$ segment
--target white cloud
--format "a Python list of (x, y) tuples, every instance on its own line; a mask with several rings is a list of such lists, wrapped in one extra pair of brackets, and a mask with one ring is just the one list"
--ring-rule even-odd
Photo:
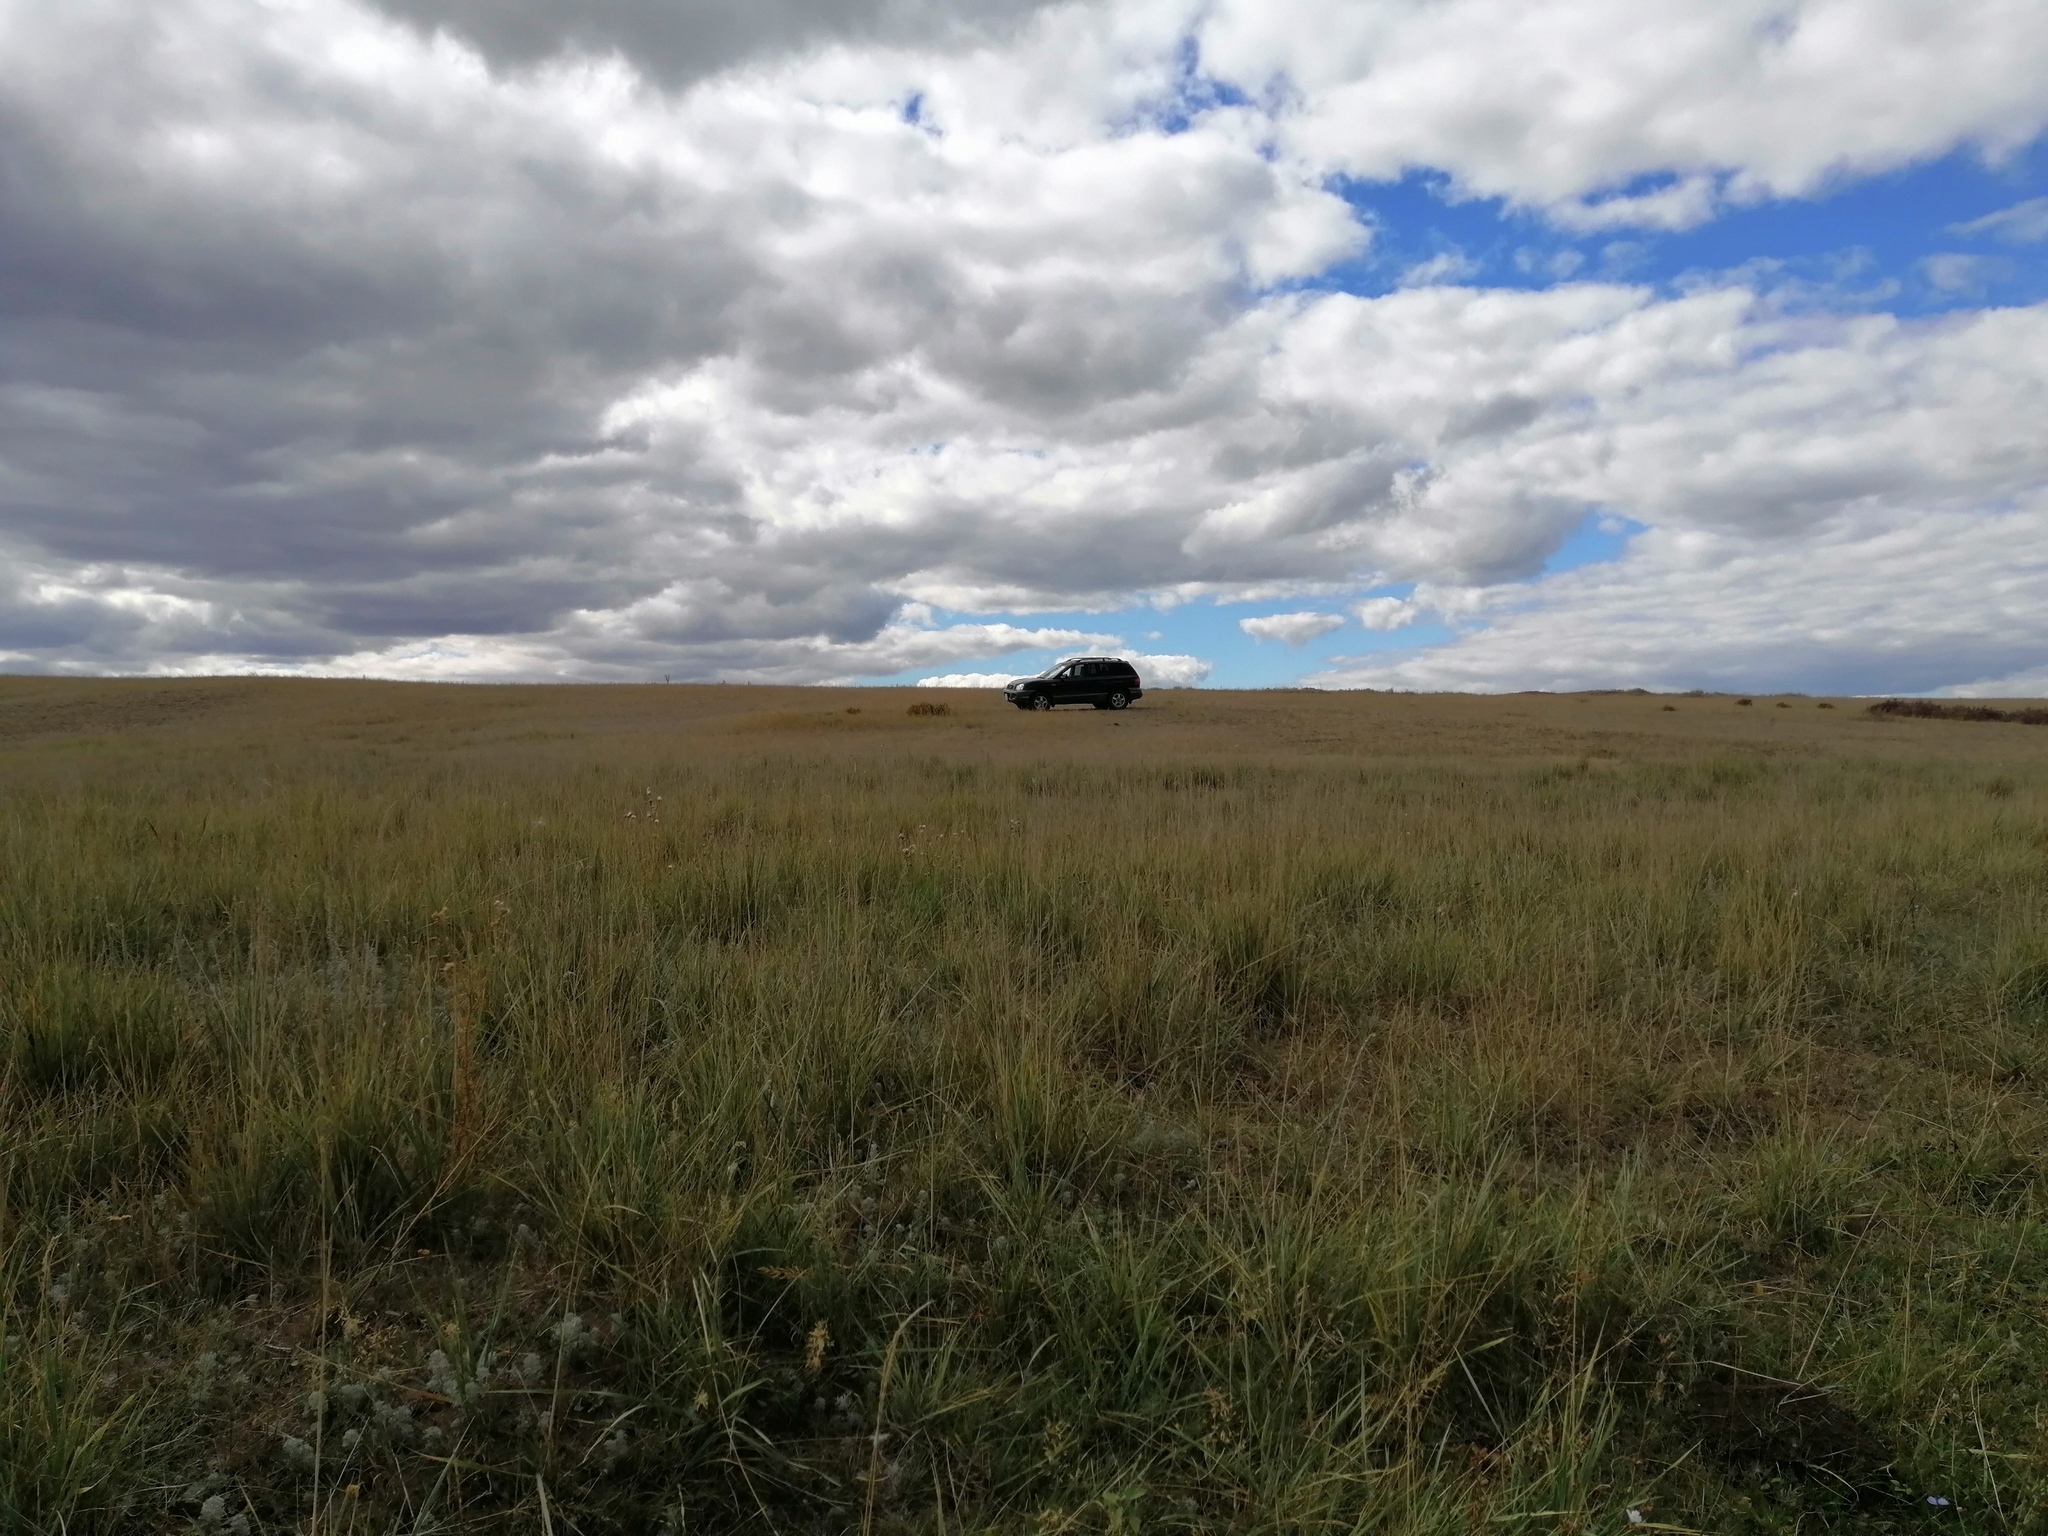
[(1644, 686), (1838, 692), (2030, 692), (2048, 641), (2048, 494), (2035, 494), (2010, 511), (1847, 515), (1816, 535), (1773, 546), (1730, 534), (1650, 532), (1636, 536), (1623, 559), (1488, 593), (1458, 639), (1440, 646), (1351, 658), (1308, 680), (1320, 686), (1495, 690)]
[(1480, 265), (1461, 250), (1452, 249), (1440, 253), (1403, 271), (1400, 277), (1400, 286), (1417, 287), (1460, 283), (1480, 274)]
[(1277, 640), (1298, 648), (1343, 626), (1342, 616), (1312, 611), (1301, 611), (1263, 617), (1246, 618), (1239, 621), (1239, 628), (1257, 641)]
[[(1139, 671), (1142, 685), (1151, 688), (1191, 687), (1200, 685), (1212, 672), (1213, 664), (1206, 660), (1188, 655), (1147, 655), (1113, 644), (1096, 648), (1103, 654), (1129, 659)], [(962, 672), (936, 675), (919, 679), (918, 686), (957, 688), (1003, 688), (1019, 674), (1012, 673), (973, 673)]]
[[(1465, 627), (1439, 658), (1487, 656), (1483, 626), (1531, 623), (1507, 596), (1592, 509), (1622, 512), (1673, 539), (1811, 574), (1856, 546), (1846, 529), (1993, 525), (2048, 484), (2048, 311), (2037, 306), (1920, 323), (1763, 303), (1740, 274), (1673, 298), (1613, 282), (1486, 292), (1450, 252), (1377, 299), (1300, 285), (1370, 241), (1327, 177), (1427, 167), (1576, 227), (1686, 223), (1740, 198), (1791, 194), (1968, 143), (1999, 153), (2037, 132), (2048, 109), (2048, 13), (2014, 0), (1940, 9), (1922, 0), (1740, 0), (1721, 6), (1611, 0), (1262, 0), (781, 6), (735, 21), (714, 6), (318, 0), (256, 9), (207, 0), (64, 7), (0, 0), (0, 111), (10, 126), (0, 388), (0, 656), (49, 669), (378, 671), (407, 676), (842, 678), (958, 668), (1024, 650), (1101, 648), (1114, 638), (1060, 625), (938, 623), (930, 613), (1072, 613), (1207, 597), (1342, 606), (1355, 591), (1415, 581), (1414, 607)], [(1192, 103), (1181, 42), (1195, 28), (1204, 69), (1244, 85), (1253, 104)], [(1964, 232), (2023, 237), (2026, 202)], [(1930, 640), (1955, 667), (1976, 666), (1963, 627)], [(1158, 678), (1200, 681), (1206, 661), (1154, 656)], [(1600, 609), (1607, 586), (1539, 586)], [(1963, 294), (1991, 269), (1934, 265)], [(1914, 554), (1938, 585), (1946, 556), (1932, 544)]]
[[(1579, 251), (1569, 248), (1548, 252), (1532, 247), (1517, 248), (1513, 258), (1514, 266), (1524, 274), (1545, 276), (1560, 281), (1574, 277), (1584, 265), (1585, 258)], [(1604, 253), (1610, 253), (1606, 266), (1618, 265), (1616, 257), (1625, 255), (1626, 242), (1613, 242), (1604, 248)]]
[(1972, 235), (1992, 235), (2005, 240), (2022, 243), (2048, 240), (2048, 196), (2023, 201), (1978, 219), (1950, 226), (1950, 233)]
[(1406, 0), (1335, 6), (1321, 0), (1223, 0), (1208, 11), (1200, 35), (1207, 66), (1251, 91), (1284, 80), (1300, 107), (1286, 123), (1285, 146), (1312, 161), (1365, 177), (1392, 178), (1413, 167), (1447, 171), (1463, 191), (1548, 209), (1576, 228), (1632, 223), (1667, 229), (1697, 224), (1728, 200), (1806, 195), (1838, 176), (1880, 172), (1972, 144), (1994, 157), (2016, 150), (2048, 126), (2048, 12), (2026, 0), (1992, 0), (1959, 6), (1940, 0), (1632, 0)]
[(1016, 674), (1000, 673), (948, 673), (918, 679), (917, 686), (926, 687), (965, 689), (1003, 689), (1015, 678)]
[(1922, 273), (1932, 286), (1946, 294), (1976, 296), (1983, 294), (1990, 284), (2008, 272), (2009, 264), (1997, 258), (1965, 253), (1946, 252), (1930, 255), (1921, 261)]
[(1131, 661), (1140, 674), (1141, 683), (1148, 688), (1196, 687), (1205, 681), (1213, 671), (1213, 663), (1206, 659), (1186, 654), (1147, 654), (1126, 652), (1111, 652)]
[(1420, 616), (1422, 611), (1414, 602), (1390, 597), (1381, 597), (1364, 601), (1355, 606), (1353, 611), (1362, 626), (1369, 630), (1386, 632), (1399, 629), (1414, 623)]

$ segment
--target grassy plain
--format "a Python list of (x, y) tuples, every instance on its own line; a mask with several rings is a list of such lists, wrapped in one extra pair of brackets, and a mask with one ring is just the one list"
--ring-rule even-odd
[(1867, 715), (1853, 700), (1158, 693), (1125, 714), (1018, 715), (989, 695), (942, 695), (950, 714), (910, 716), (911, 692), (745, 688), (468, 688), (271, 681), (6, 681), (0, 703), (0, 1530), (27, 1532), (1476, 1532), (2048, 1530), (2048, 729)]

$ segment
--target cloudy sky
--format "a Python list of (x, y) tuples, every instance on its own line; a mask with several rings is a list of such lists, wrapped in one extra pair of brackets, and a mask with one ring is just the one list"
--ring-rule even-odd
[(411, 677), (863, 681), (1014, 676), (1065, 650), (1120, 649), (1157, 681), (1433, 688), (1632, 686), (1999, 694), (2048, 692), (2048, 12), (2040, 0), (103, 0), (99, 0), (0, 0), (0, 668), (68, 672), (286, 671)]

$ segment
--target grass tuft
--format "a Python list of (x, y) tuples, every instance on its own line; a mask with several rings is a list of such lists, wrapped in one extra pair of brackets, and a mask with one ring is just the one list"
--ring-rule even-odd
[[(1720, 1532), (2048, 1529), (2038, 1410), (2047, 1352), (2048, 782), (2027, 734), (1880, 730), (1865, 716), (1682, 715), (1648, 695), (1505, 701), (1148, 699), (1113, 731), (1088, 714), (1018, 722), (999, 701), (961, 698), (959, 730), (914, 733), (728, 689), (666, 689), (678, 728), (586, 740), (623, 691), (332, 692), (290, 732), (209, 712), (16, 745), (0, 763), (0, 1126), (0, 1531), (785, 1530), (1596, 1532), (1650, 1526)], [(1450, 721), (1426, 752), (1281, 751), (1341, 714), (1431, 709)], [(1490, 758), (1473, 745), (1525, 711), (1535, 749)], [(1256, 722), (1177, 738), (1174, 709)]]

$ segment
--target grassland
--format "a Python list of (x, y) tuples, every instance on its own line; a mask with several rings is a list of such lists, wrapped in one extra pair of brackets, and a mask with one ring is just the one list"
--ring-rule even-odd
[(2048, 731), (2020, 724), (1871, 717), (1850, 700), (1158, 694), (1126, 714), (1017, 715), (986, 695), (913, 717), (905, 692), (714, 688), (474, 689), (276, 682), (94, 683), (0, 680), (0, 1530), (30, 1532), (1476, 1532), (2048, 1530)]

